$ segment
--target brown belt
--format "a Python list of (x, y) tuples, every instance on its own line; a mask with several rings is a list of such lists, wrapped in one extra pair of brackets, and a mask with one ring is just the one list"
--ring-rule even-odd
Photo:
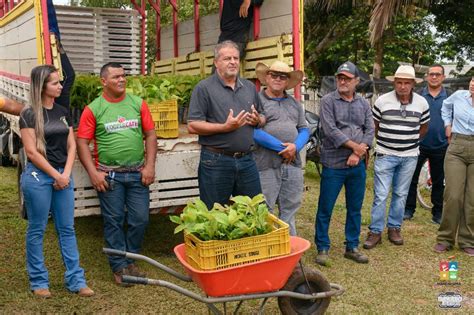
[(215, 153), (221, 154), (235, 158), (241, 158), (251, 153), (253, 151), (230, 151), (213, 147), (211, 146), (201, 146), (206, 150)]

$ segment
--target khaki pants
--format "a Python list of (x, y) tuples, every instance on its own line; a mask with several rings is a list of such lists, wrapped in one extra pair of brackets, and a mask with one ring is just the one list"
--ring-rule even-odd
[(446, 185), (444, 193), (443, 211), (441, 223), (438, 232), (437, 241), (442, 244), (454, 246), (457, 237), (459, 248), (474, 247), (474, 136), (466, 136), (458, 134), (453, 134), (452, 141), (448, 148), (444, 164), (445, 180)]

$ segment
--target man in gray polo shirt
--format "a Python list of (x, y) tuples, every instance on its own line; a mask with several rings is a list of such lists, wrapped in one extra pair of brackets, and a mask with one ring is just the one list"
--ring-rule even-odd
[(208, 78), (200, 82), (193, 91), (189, 108), (188, 123), (188, 132), (199, 135), (199, 142), (202, 147), (198, 175), (201, 200), (210, 208), (217, 202), (223, 204), (228, 204), (230, 196), (245, 195), (252, 197), (262, 192), (255, 162), (252, 153), (254, 144), (253, 133), (255, 126), (263, 126), (265, 122), (262, 106), (254, 85), (249, 81), (238, 76), (240, 67), (239, 52), (238, 46), (231, 41), (225, 41), (216, 45), (214, 61), (216, 72)]
[(303, 189), (303, 174), (299, 152), (304, 147), (309, 137), (309, 132), (304, 115), (303, 107), (291, 96), (287, 94), (285, 90), (294, 88), (303, 79), (303, 72), (298, 70), (292, 71), (288, 65), (280, 61), (276, 61), (269, 67), (261, 62), (256, 65), (256, 74), (261, 83), (267, 86), (259, 95), (263, 105), (267, 123), (263, 128), (254, 130), (254, 139), (258, 145), (255, 154), (255, 158), (259, 173), (262, 190), (269, 208), (273, 210), (274, 206), (278, 202), (279, 218), (289, 224), (291, 235), (296, 235), (295, 215), (301, 204)]

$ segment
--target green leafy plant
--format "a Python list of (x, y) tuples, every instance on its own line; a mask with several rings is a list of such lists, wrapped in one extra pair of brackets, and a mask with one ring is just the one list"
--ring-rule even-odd
[(231, 199), (232, 205), (223, 205), (216, 203), (210, 211), (200, 199), (189, 202), (180, 216), (171, 216), (170, 220), (178, 225), (174, 231), (175, 234), (183, 231), (193, 234), (200, 239), (205, 241), (210, 240), (230, 240), (269, 233), (272, 229), (267, 220), (269, 213), (263, 194), (260, 194), (252, 198), (245, 196), (236, 196)]

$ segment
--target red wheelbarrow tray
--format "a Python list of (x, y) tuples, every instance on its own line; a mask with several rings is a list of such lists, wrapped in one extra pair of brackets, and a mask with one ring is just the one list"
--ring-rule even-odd
[(276, 291), (281, 289), (286, 283), (288, 279), (302, 255), (310, 246), (310, 242), (299, 237), (293, 236), (290, 239), (291, 252), (287, 255), (272, 258), (228, 268), (210, 271), (204, 271), (196, 269), (189, 265), (186, 259), (185, 248), (184, 244), (177, 245), (174, 249), (175, 254), (187, 273), (200, 288), (209, 296), (215, 297), (256, 293)]

